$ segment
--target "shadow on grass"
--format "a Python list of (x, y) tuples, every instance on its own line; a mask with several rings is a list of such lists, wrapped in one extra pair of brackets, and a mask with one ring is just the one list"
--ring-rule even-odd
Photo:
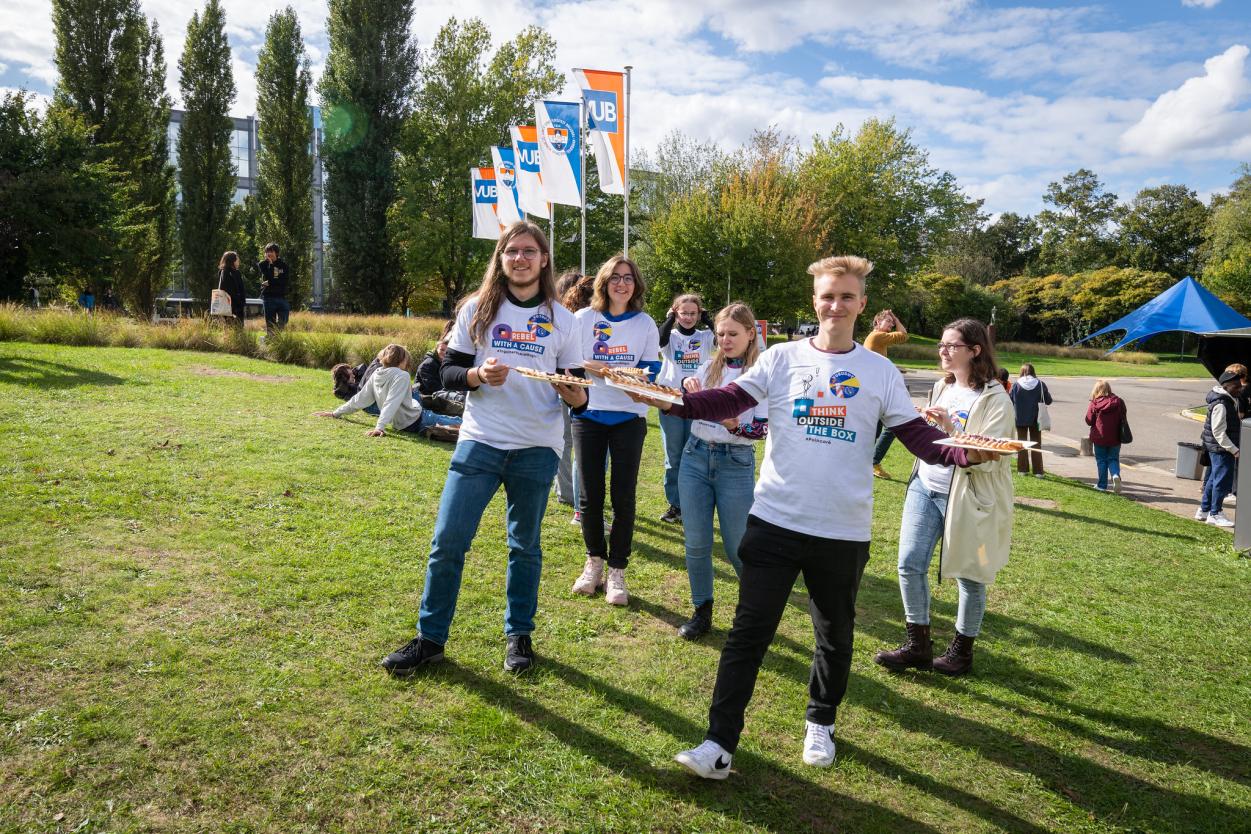
[[(726, 785), (697, 779), (675, 763), (658, 766), (616, 741), (554, 712), (523, 693), (525, 689), (496, 682), (466, 668), (449, 664), (445, 679), (549, 735), (612, 772), (649, 789), (665, 793), (678, 801), (691, 803), (713, 813), (724, 814), (768, 831), (870, 831), (936, 834), (937, 829), (885, 807), (863, 802), (787, 773), (759, 756), (743, 750), (736, 755), (736, 764), (748, 774), (734, 773)], [(693, 744), (703, 737), (703, 726), (644, 698), (546, 656), (540, 660), (542, 674), (556, 676), (567, 685), (598, 696), (687, 744)]]
[(1080, 523), (1097, 525), (1111, 528), (1136, 535), (1146, 535), (1188, 541), (1193, 540), (1192, 536), (1155, 529), (1147, 529), (1142, 527), (1126, 525), (1100, 518), (1093, 518), (1065, 511), (1018, 504), (1016, 508), (1016, 513), (1027, 514), (1037, 514)]
[(60, 363), (30, 358), (2, 357), (0, 361), (0, 383), (21, 385), (45, 389), (66, 389), (90, 385), (107, 386), (127, 384), (127, 380), (107, 373), (87, 370)]

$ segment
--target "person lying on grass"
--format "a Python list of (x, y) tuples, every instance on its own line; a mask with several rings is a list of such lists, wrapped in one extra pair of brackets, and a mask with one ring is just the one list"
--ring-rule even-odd
[(411, 356), (403, 346), (391, 343), (382, 349), (377, 357), (380, 367), (372, 373), (354, 396), (333, 411), (315, 411), (316, 416), (339, 418), (346, 414), (364, 410), (376, 404), (379, 409), (375, 427), (367, 432), (367, 436), (382, 437), (388, 424), (400, 431), (421, 434), (431, 434), (434, 427), (442, 427), (442, 434), (452, 427), (459, 429), (461, 418), (444, 416), (423, 408), (413, 398), (412, 380), (407, 369), (411, 364)]

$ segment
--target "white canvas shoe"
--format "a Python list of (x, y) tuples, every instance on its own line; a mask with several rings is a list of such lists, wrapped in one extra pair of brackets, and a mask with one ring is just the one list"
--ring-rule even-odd
[(833, 725), (821, 725), (806, 720), (806, 731), (804, 743), (803, 760), (806, 764), (822, 767), (828, 767), (833, 764), (836, 756), (836, 747), (833, 735)]
[(702, 778), (717, 780), (723, 780), (729, 777), (732, 758), (732, 754), (728, 753), (722, 746), (711, 740), (706, 740), (697, 747), (683, 751), (675, 755), (674, 760)]
[(599, 588), (604, 587), (604, 568), (605, 560), (598, 557), (588, 556), (582, 572), (573, 585), (571, 592), (588, 596), (593, 596)]
[(1122, 490), (1122, 482), (1119, 475), (1113, 475), (1111, 481), (1111, 488), (1114, 493), (1120, 494)]
[(628, 594), (624, 577), (624, 568), (609, 568), (606, 589), (606, 601), (610, 604), (617, 606), (624, 606), (628, 604)]
[(1209, 516), (1209, 512), (1200, 509), (1195, 512), (1194, 519), (1198, 521), (1206, 521)]
[(1235, 526), (1234, 522), (1223, 515), (1223, 513), (1218, 512), (1214, 513), (1211, 513), (1206, 520), (1208, 524), (1223, 528), (1229, 528)]

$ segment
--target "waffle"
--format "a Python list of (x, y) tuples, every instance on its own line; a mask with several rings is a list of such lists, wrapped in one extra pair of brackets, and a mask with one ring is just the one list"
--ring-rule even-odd
[(528, 379), (544, 382), (564, 384), (585, 387), (590, 387), (594, 384), (587, 380), (571, 376), (552, 373), (521, 367), (513, 367), (512, 371)]
[(1027, 447), (1035, 445), (1032, 441), (1022, 441), (1005, 438), (995, 438), (977, 434), (961, 433), (950, 438), (936, 442), (940, 444), (978, 450), (1005, 453), (1012, 453), (1021, 451)]

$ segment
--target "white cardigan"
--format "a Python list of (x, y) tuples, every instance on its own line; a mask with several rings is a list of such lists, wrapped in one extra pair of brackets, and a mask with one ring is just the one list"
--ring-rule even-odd
[(412, 379), (405, 369), (396, 367), (381, 367), (372, 374), (356, 395), (332, 412), (336, 417), (355, 412), (377, 403), (380, 411), (375, 428), (383, 431), (388, 424), (393, 424), (396, 430), (403, 430), (417, 422), (422, 414), (422, 407), (412, 399)]

